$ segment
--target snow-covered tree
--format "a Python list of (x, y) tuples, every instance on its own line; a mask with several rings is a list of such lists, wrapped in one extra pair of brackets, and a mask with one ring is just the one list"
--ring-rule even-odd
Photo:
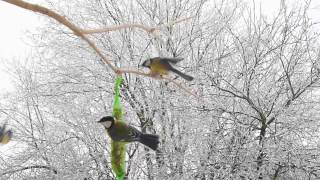
[[(152, 27), (164, 25), (158, 30), (151, 34), (136, 28), (128, 28), (115, 31), (88, 35), (101, 51), (117, 67), (130, 67), (138, 69), (143, 60), (155, 56), (184, 57), (178, 68), (195, 77), (195, 81), (185, 82), (181, 78), (176, 79), (198, 96), (192, 96), (175, 84), (130, 73), (122, 74), (124, 79), (121, 89), (122, 102), (125, 112), (124, 118), (130, 124), (145, 132), (158, 134), (161, 140), (159, 152), (154, 152), (137, 143), (129, 143), (127, 153), (127, 179), (294, 179), (320, 179), (319, 138), (319, 97), (318, 93), (319, 77), (319, 35), (315, 30), (316, 24), (308, 16), (310, 1), (295, 8), (288, 7), (283, 0), (278, 11), (272, 18), (266, 16), (254, 6), (235, 0), (220, 1), (194, 0), (146, 0), (124, 1), (105, 0), (82, 1), (48, 1), (47, 7), (56, 11), (81, 28), (90, 29), (136, 23)], [(16, 78), (16, 92), (11, 94), (1, 106), (2, 117), (8, 119), (15, 132), (15, 141), (22, 145), (13, 149), (11, 156), (1, 157), (0, 174), (5, 179), (115, 179), (111, 169), (109, 140), (103, 127), (96, 123), (102, 116), (111, 115), (114, 90), (115, 73), (102, 63), (101, 58), (83, 41), (58, 23), (49, 19), (44, 27), (37, 32), (32, 32), (32, 39), (36, 52), (25, 65), (16, 65), (11, 69)], [(191, 17), (186, 21), (173, 25), (169, 23)]]

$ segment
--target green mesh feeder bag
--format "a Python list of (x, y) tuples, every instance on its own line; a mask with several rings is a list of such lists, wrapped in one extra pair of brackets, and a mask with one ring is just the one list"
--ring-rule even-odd
[[(126, 143), (122, 142), (116, 142), (112, 140), (111, 141), (111, 160), (112, 168), (117, 177), (117, 180), (123, 180), (124, 177), (126, 173), (125, 170), (126, 147)], [(120, 86), (122, 81), (122, 77), (118, 76), (116, 79), (115, 88), (115, 92), (113, 108), (113, 116), (120, 121), (123, 121), (123, 112), (120, 101)]]

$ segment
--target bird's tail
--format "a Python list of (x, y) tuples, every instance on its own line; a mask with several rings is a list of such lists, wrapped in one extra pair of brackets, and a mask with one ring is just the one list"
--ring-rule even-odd
[(145, 145), (154, 150), (157, 150), (159, 142), (159, 137), (158, 135), (148, 134), (141, 134), (139, 142), (140, 142)]
[(178, 70), (174, 68), (171, 68), (172, 71), (180, 76), (186, 80), (191, 81), (194, 79), (193, 77), (185, 74)]

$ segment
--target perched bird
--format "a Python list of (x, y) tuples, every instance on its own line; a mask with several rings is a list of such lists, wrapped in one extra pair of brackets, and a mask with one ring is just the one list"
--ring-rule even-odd
[(112, 140), (116, 141), (125, 142), (132, 142), (137, 141), (145, 145), (154, 150), (157, 150), (159, 142), (159, 136), (157, 135), (149, 134), (145, 134), (141, 132), (135, 128), (129, 125), (128, 125), (123, 121), (116, 120), (113, 116), (107, 116), (102, 118), (97, 122), (102, 124), (105, 128), (107, 130), (108, 134)]
[(184, 59), (182, 58), (168, 58), (154, 57), (156, 58), (152, 58), (145, 60), (142, 64), (142, 66), (147, 67), (150, 69), (150, 74), (153, 75), (167, 75), (170, 71), (175, 73), (185, 79), (189, 81), (193, 80), (193, 77), (190, 76), (185, 74), (178, 70), (173, 67), (172, 64), (175, 64), (180, 61)]
[(0, 127), (0, 143), (5, 144), (7, 144), (11, 139), (13, 134), (14, 133), (10, 130), (7, 131), (6, 129), (6, 125), (2, 125), (4, 126)]

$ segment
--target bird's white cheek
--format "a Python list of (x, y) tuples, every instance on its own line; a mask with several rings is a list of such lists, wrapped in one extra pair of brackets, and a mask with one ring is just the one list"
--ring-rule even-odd
[(145, 66), (148, 66), (146, 67), (150, 66), (151, 63), (149, 59), (147, 62), (146, 60)]
[(103, 124), (105, 127), (106, 128), (110, 128), (112, 124), (112, 122), (110, 121), (105, 121), (107, 122), (103, 122)]

